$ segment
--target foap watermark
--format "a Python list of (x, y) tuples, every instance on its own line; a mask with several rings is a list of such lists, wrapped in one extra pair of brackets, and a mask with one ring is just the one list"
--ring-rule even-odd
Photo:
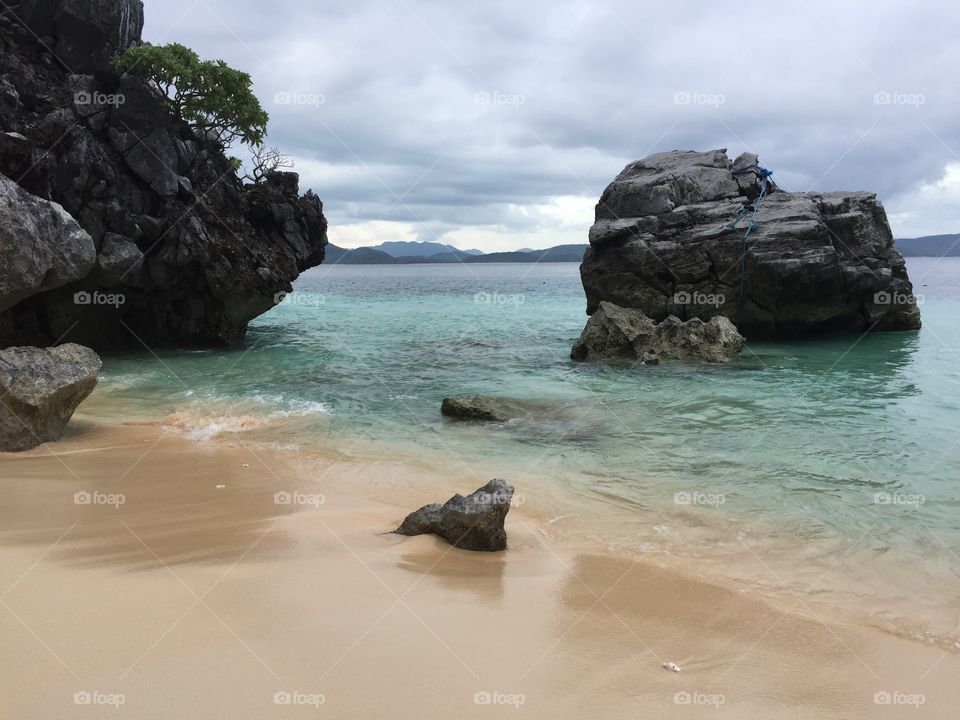
[(917, 708), (925, 704), (926, 698), (924, 694), (916, 693), (907, 693), (902, 691), (894, 690), (892, 691), (879, 691), (874, 694), (874, 704), (882, 705), (910, 706)]
[[(479, 504), (491, 504), (496, 505), (503, 504), (507, 496), (501, 493), (495, 493), (477, 492), (472, 495)], [(514, 493), (509, 501), (510, 507), (517, 507), (526, 504), (526, 496)]]
[(121, 93), (114, 93), (110, 94), (97, 91), (89, 92), (85, 91), (81, 91), (74, 94), (74, 104), (80, 106), (94, 106), (119, 107), (125, 103), (125, 96)]
[(273, 694), (273, 703), (276, 705), (285, 705), (308, 706), (318, 708), (326, 703), (326, 699), (325, 695), (318, 693), (309, 693), (298, 691), (279, 691)]
[(925, 95), (918, 93), (909, 93), (898, 91), (892, 91), (882, 90), (874, 93), (873, 98), (874, 105), (887, 105), (906, 106), (918, 108), (925, 103)]
[(87, 291), (74, 292), (73, 300), (75, 305), (111, 306), (118, 308), (125, 303), (125, 295), (121, 293), (106, 293), (98, 291), (89, 292)]
[(707, 693), (696, 691), (679, 691), (674, 694), (673, 699), (674, 704), (679, 705), (689, 705), (712, 706), (718, 708), (726, 702), (726, 698), (723, 694), (713, 693)]
[(717, 307), (725, 304), (726, 300), (724, 294), (720, 293), (706, 293), (698, 291), (689, 292), (687, 291), (678, 291), (673, 296), (673, 300), (674, 304), (687, 306), (691, 305)]
[(521, 94), (507, 93), (499, 91), (479, 91), (474, 96), (474, 102), (478, 105), (494, 105), (511, 106), (518, 108), (526, 103), (525, 95)]
[(874, 504), (881, 505), (911, 506), (916, 507), (924, 504), (927, 498), (922, 494), (912, 494), (895, 492), (891, 493), (887, 492), (879, 492), (874, 494), (873, 499)]
[(282, 291), (274, 294), (274, 305), (284, 304), (301, 306), (306, 307), (318, 307), (324, 305), (326, 301), (325, 295), (320, 293), (308, 292), (288, 292)]
[(479, 705), (499, 705), (510, 706), (518, 708), (525, 704), (526, 700), (525, 695), (517, 693), (507, 693), (496, 691), (479, 691), (474, 694), (473, 699), (474, 704)]
[(273, 494), (273, 498), (274, 504), (279, 505), (305, 506), (318, 508), (325, 503), (325, 495), (317, 493), (306, 493), (298, 491), (280, 491)]
[(674, 93), (673, 98), (674, 105), (693, 105), (714, 107), (718, 108), (727, 102), (724, 94), (714, 93), (709, 93), (698, 91), (679, 91)]
[(698, 491), (679, 491), (674, 494), (674, 501), (675, 505), (704, 506), (717, 508), (726, 503), (725, 495), (718, 493), (709, 493)]
[(473, 296), (474, 303), (480, 305), (489, 305), (518, 307), (524, 304), (526, 297), (522, 294), (511, 294), (501, 293), (497, 291), (491, 292), (480, 291)]
[(74, 493), (73, 498), (74, 505), (81, 505), (110, 506), (117, 508), (125, 503), (126, 499), (124, 494), (120, 493), (107, 493), (96, 491), (79, 491)]
[(73, 694), (73, 701), (75, 705), (83, 705), (112, 706), (118, 708), (126, 703), (126, 698), (124, 694), (116, 693), (107, 693), (99, 691), (80, 690)]
[(907, 305), (922, 304), (924, 301), (924, 296), (911, 293), (893, 293), (886, 291), (881, 291), (874, 294), (874, 303), (878, 305)]
[(326, 103), (325, 95), (317, 93), (309, 93), (298, 91), (281, 91), (274, 94), (274, 103), (278, 105), (293, 105), (306, 106), (318, 108)]

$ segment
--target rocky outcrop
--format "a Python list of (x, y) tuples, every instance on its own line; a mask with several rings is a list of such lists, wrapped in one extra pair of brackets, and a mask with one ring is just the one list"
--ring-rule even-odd
[(0, 281), (0, 312), (37, 293), (59, 287), (69, 282), (80, 280), (88, 274), (96, 259), (96, 252), (92, 238), (59, 204), (39, 198), (26, 191), (4, 175), (0, 175)]
[(42, 443), (59, 439), (64, 429), (77, 407), (94, 389), (101, 364), (99, 357), (89, 348), (70, 343), (51, 348), (17, 347), (0, 350), (0, 451), (19, 451), (32, 448)]
[[(95, 258), (73, 263), (77, 270), (62, 284), (58, 273), (0, 312), (0, 347), (13, 344), (49, 345), (63, 336), (101, 350), (119, 345), (225, 345), (243, 338), (248, 321), (272, 307), (300, 272), (323, 261), (327, 226), (320, 201), (311, 191), (300, 197), (295, 173), (276, 173), (257, 185), (243, 185), (220, 147), (171, 115), (157, 93), (136, 77), (116, 73), (108, 62), (114, 53), (140, 41), (143, 8), (138, 0), (25, 0), (13, 8), (25, 25), (0, 12), (0, 173), (32, 196), (59, 204), (90, 237)], [(16, 237), (22, 252), (39, 256), (39, 239), (26, 228)], [(0, 268), (10, 264), (6, 244), (0, 246)]]
[(503, 422), (508, 420), (526, 417), (532, 414), (546, 412), (554, 408), (553, 404), (546, 402), (480, 395), (458, 395), (444, 398), (441, 405), (441, 412), (444, 416), (459, 420)]
[(764, 181), (755, 155), (744, 154), (731, 163), (724, 149), (708, 152), (676, 151), (656, 154), (628, 165), (605, 190), (596, 208), (596, 220), (589, 233), (590, 245), (580, 269), (590, 315), (605, 301), (639, 310), (657, 322), (673, 315), (681, 319), (727, 317), (749, 338), (788, 337), (811, 333), (914, 329), (920, 326), (920, 317), (902, 256), (895, 248), (884, 210), (874, 194), (863, 192), (784, 192), (767, 177), (767, 192), (756, 210), (755, 225), (744, 242)]
[(12, 4), (14, 13), (29, 27), (67, 70), (72, 73), (93, 72), (109, 69), (112, 56), (138, 42), (144, 21), (143, 1), (139, 0), (21, 0)]
[(596, 311), (590, 318), (579, 339), (571, 351), (571, 358), (578, 361), (620, 358), (638, 358), (649, 364), (657, 364), (661, 358), (704, 361), (715, 363), (727, 362), (742, 350), (745, 340), (727, 317), (715, 316), (706, 322), (696, 317), (685, 322), (671, 315), (658, 324), (639, 310), (621, 307), (602, 300)]
[(434, 534), (443, 538), (456, 547), (476, 551), (497, 551), (507, 549), (507, 537), (504, 524), (515, 489), (503, 480), (494, 479), (468, 496), (455, 495), (443, 505), (433, 504), (425, 506), (407, 516), (395, 533), (410, 536), (425, 534)]

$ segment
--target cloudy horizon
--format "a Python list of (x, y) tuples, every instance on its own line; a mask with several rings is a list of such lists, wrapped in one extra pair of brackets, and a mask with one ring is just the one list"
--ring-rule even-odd
[(780, 186), (789, 190), (870, 190), (885, 204), (896, 237), (960, 232), (960, 126), (954, 120), (957, 111), (955, 69), (960, 58), (960, 9), (946, 4), (923, 8), (856, 1), (841, 6), (803, 0), (794, 5), (634, 4), (604, 1), (530, 4), (336, 1), (314, 6), (288, 0), (242, 8), (222, 0), (145, 0), (145, 40), (155, 43), (181, 42), (207, 58), (220, 58), (253, 76), (254, 90), (271, 116), (268, 142), (293, 156), (303, 189), (312, 188), (323, 200), (333, 243), (349, 248), (394, 240), (432, 241), (489, 251), (585, 242), (599, 193), (629, 161), (663, 150), (727, 148), (731, 158), (744, 151), (757, 152)]

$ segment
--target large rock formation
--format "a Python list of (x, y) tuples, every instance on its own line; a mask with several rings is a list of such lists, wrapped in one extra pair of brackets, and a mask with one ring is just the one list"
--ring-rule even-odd
[(639, 310), (621, 307), (602, 300), (597, 310), (591, 317), (571, 352), (571, 358), (575, 360), (597, 360), (615, 358), (638, 358), (654, 364), (665, 358), (723, 363), (728, 361), (742, 350), (746, 340), (727, 317), (717, 316), (705, 322), (699, 318), (693, 318), (685, 322), (671, 315), (658, 324)]
[[(0, 165), (2, 197), (11, 197), (11, 180), (29, 195), (17, 194), (21, 202), (54, 201), (91, 237), (94, 262), (86, 255), (44, 261), (45, 236), (30, 229), (40, 216), (26, 218), (13, 246), (20, 255), (57, 269), (57, 262), (72, 266), (71, 273), (57, 271), (39, 283), (19, 282), (15, 290), (0, 286), (13, 308), (0, 305), (0, 346), (15, 344), (47, 345), (65, 337), (98, 348), (122, 344), (177, 345), (229, 344), (243, 338), (248, 321), (270, 308), (300, 272), (323, 261), (327, 225), (319, 199), (311, 191), (299, 197), (298, 178), (294, 173), (276, 173), (257, 186), (242, 185), (220, 147), (171, 115), (155, 91), (136, 77), (118, 74), (109, 64), (113, 53), (140, 42), (142, 4), (137, 0), (24, 0), (11, 6), (18, 19), (0, 12)], [(0, 238), (0, 268), (12, 264), (11, 246)], [(74, 227), (65, 224), (66, 249), (79, 243)]]
[(756, 225), (743, 241), (764, 182), (755, 155), (744, 154), (731, 163), (723, 149), (709, 152), (676, 151), (656, 154), (628, 165), (606, 189), (596, 207), (596, 220), (589, 233), (590, 244), (580, 269), (590, 315), (604, 300), (626, 308), (637, 308), (657, 322), (673, 314), (681, 319), (726, 316), (749, 338), (789, 337), (808, 333), (916, 329), (921, 321), (903, 259), (895, 247), (884, 210), (874, 194), (863, 192), (783, 192), (767, 177), (767, 192), (755, 214)]
[(444, 504), (430, 504), (408, 515), (395, 533), (405, 535), (436, 534), (458, 548), (479, 551), (499, 551), (507, 548), (507, 537), (504, 524), (513, 496), (514, 488), (502, 480), (494, 479), (468, 496), (455, 495)]
[(95, 387), (101, 364), (99, 357), (89, 348), (70, 343), (51, 348), (17, 347), (0, 350), (0, 451), (17, 451), (29, 449), (45, 442), (57, 440), (77, 407)]

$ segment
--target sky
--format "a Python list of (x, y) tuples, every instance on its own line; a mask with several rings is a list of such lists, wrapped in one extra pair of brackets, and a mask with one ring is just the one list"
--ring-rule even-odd
[(350, 248), (392, 240), (432, 241), (489, 251), (585, 242), (596, 202), (605, 187), (627, 163), (652, 153), (675, 149), (752, 151), (784, 190), (870, 190), (884, 202), (896, 238), (960, 232), (960, 5), (953, 1), (913, 3), (873, 0), (771, 2), (677, 1), (500, 2), (496, 0), (273, 0), (251, 4), (224, 0), (145, 0), (145, 40), (158, 44), (176, 41), (252, 74), (255, 92), (270, 115), (268, 142), (292, 156), (304, 190), (311, 187), (323, 200), (332, 243)]

